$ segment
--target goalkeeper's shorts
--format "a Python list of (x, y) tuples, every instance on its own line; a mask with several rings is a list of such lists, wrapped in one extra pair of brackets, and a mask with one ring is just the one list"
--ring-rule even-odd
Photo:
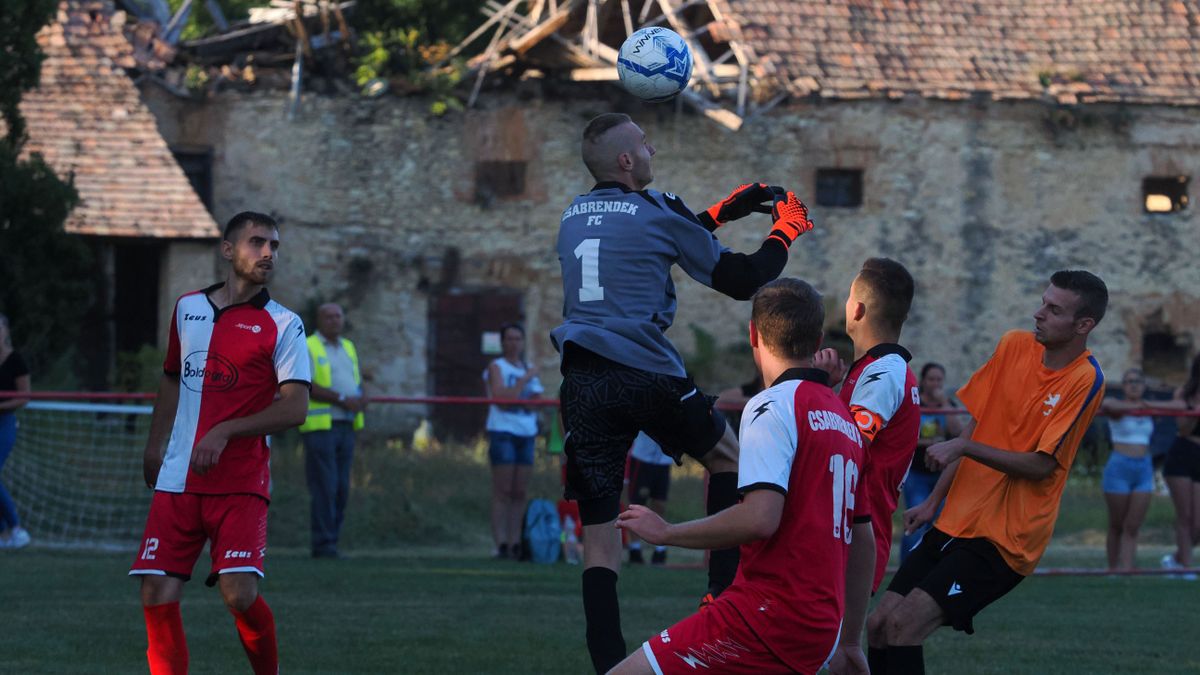
[(206, 541), (210, 541), (211, 567), (206, 583), (212, 587), (221, 573), (248, 572), (263, 576), (263, 563), (265, 554), (268, 504), (262, 497), (247, 494), (209, 495), (156, 491), (151, 504), (141, 547), (129, 575), (163, 575), (188, 580)]
[(624, 484), (625, 460), (634, 439), (640, 430), (660, 445), (664, 453), (680, 461), (684, 453), (700, 459), (720, 441), (728, 425), (723, 415), (713, 407), (716, 399), (701, 392), (691, 379), (647, 372), (621, 364), (570, 344), (563, 365), (563, 381), (560, 393), (566, 461), (566, 498), (580, 501), (580, 513), (584, 526), (604, 523), (617, 518)]

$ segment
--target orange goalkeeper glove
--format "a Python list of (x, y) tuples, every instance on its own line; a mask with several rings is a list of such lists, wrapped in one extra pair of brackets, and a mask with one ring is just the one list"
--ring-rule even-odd
[(754, 212), (768, 213), (771, 201), (784, 193), (783, 187), (769, 186), (763, 183), (741, 184), (725, 199), (711, 206), (704, 212), (713, 223), (713, 229), (733, 220), (742, 218)]
[(798, 237), (813, 228), (813, 224), (808, 215), (808, 210), (804, 203), (798, 199), (794, 193), (789, 191), (785, 196), (776, 196), (772, 211), (774, 226), (768, 237), (777, 239), (787, 247)]

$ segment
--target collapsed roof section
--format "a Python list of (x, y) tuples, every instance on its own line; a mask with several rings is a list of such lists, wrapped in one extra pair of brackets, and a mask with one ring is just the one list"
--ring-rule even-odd
[(618, 48), (630, 34), (646, 26), (670, 27), (688, 43), (694, 61), (692, 84), (680, 95), (686, 103), (728, 129), (737, 131), (747, 117), (775, 105), (783, 95), (764, 100), (755, 94), (771, 89), (762, 85), (754, 51), (741, 40), (737, 26), (726, 18), (717, 0), (489, 0), (483, 10), (488, 19), (447, 55), (448, 60), (487, 39), (486, 49), (468, 62), (475, 82), (467, 105), (474, 105), (486, 75), (519, 67), (549, 71), (573, 81), (618, 81), (616, 67)]

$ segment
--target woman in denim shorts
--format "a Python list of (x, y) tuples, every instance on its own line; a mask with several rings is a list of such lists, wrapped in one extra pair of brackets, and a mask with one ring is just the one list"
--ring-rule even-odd
[[(534, 458), (534, 442), (538, 431), (537, 414), (534, 408), (511, 405), (490, 405), (486, 424), (489, 440), (489, 457), (492, 468), (492, 493), (491, 524), (495, 546), (494, 557), (519, 559), (521, 554), (521, 535), (527, 488)], [(525, 335), (519, 324), (507, 324), (500, 328), (503, 356), (492, 361), (483, 375), (489, 399), (537, 399), (544, 391), (535, 371), (524, 359)]]
[(1108, 509), (1107, 556), (1109, 570), (1128, 570), (1134, 568), (1138, 532), (1147, 514), (1154, 486), (1152, 461), (1148, 451), (1150, 439), (1154, 428), (1153, 418), (1148, 416), (1121, 415), (1126, 411), (1150, 407), (1143, 399), (1146, 389), (1145, 377), (1141, 369), (1132, 368), (1124, 372), (1122, 384), (1124, 397), (1120, 400), (1109, 397), (1103, 401), (1101, 411), (1108, 414), (1113, 446), (1103, 473), (1102, 486)]

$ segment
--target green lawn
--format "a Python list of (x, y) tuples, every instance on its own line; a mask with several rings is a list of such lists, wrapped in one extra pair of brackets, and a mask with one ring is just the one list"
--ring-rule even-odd
[[(418, 452), (400, 443), (367, 443), (358, 451), (343, 550), (351, 556), (343, 561), (315, 561), (307, 557), (307, 504), (301, 453), (293, 437), (276, 442), (272, 464), (274, 482), (265, 596), (277, 614), (284, 673), (586, 673), (590, 669), (584, 644), (578, 568), (489, 561), (487, 469), (482, 445), (460, 445)], [(927, 645), (930, 673), (1200, 673), (1200, 650), (1194, 646), (1200, 608), (1200, 583), (1162, 578), (1034, 577), (977, 618), (975, 637), (941, 631)], [(21, 551), (0, 551), (0, 673), (145, 673), (145, 635), (135, 582), (125, 577), (136, 543), (120, 554), (52, 549), (36, 544)], [(704, 573), (696, 564), (669, 569), (637, 568), (624, 571), (620, 587), (628, 648), (693, 611), (704, 584)], [(1057, 531), (1042, 567), (1103, 567), (1104, 508), (1095, 476), (1078, 470), (1069, 482)], [(249, 672), (231, 621), (216, 592), (197, 582), (188, 584), (183, 611), (195, 673)], [(1141, 566), (1154, 567), (1171, 542), (1169, 500), (1155, 496), (1139, 557)], [(668, 515), (674, 520), (699, 516), (703, 510), (701, 473), (694, 466), (677, 472)], [(531, 496), (558, 498), (558, 459), (541, 454), (530, 490)], [(150, 498), (131, 469), (129, 493), (137, 506)], [(699, 563), (697, 553), (672, 551), (672, 563)], [(140, 505), (135, 520), (124, 528), (139, 531), (145, 507)], [(196, 577), (203, 578), (207, 559), (202, 557)]]
[[(577, 569), (566, 565), (540, 566), (467, 557), (444, 548), (413, 550), (400, 554), (363, 554), (341, 561), (314, 561), (296, 550), (272, 552), (263, 593), (276, 612), (284, 673), (587, 673)], [(1194, 649), (1199, 583), (1159, 578), (1034, 578), (978, 617), (975, 637), (940, 631), (926, 647), (930, 673), (1200, 673), (1200, 650)], [(5, 621), (0, 673), (145, 673), (145, 637), (135, 582), (124, 577), (131, 556), (28, 549), (0, 555), (0, 601)], [(621, 582), (625, 631), (629, 648), (692, 611), (704, 580), (701, 569), (627, 568)], [(194, 674), (249, 672), (229, 617), (215, 591), (193, 581), (184, 596), (184, 614)], [(1068, 550), (1059, 554), (1065, 562), (1074, 562)]]

